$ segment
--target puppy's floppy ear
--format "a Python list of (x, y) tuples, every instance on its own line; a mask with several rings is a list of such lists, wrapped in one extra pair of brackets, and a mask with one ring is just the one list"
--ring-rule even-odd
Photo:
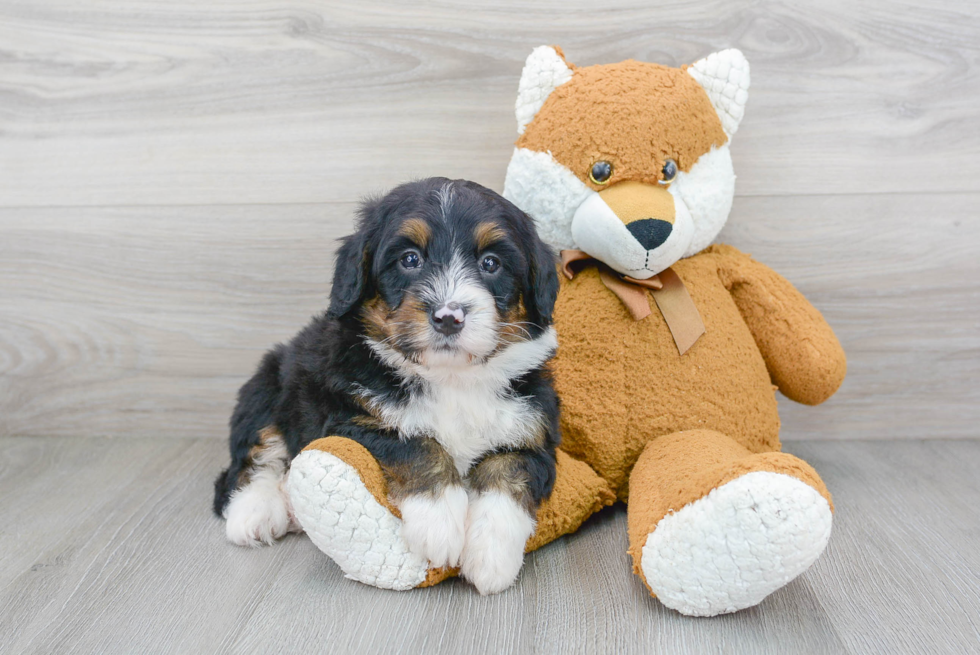
[(346, 314), (359, 305), (364, 295), (368, 275), (369, 261), (366, 241), (362, 233), (358, 232), (343, 239), (342, 244), (337, 253), (328, 315), (333, 318), (338, 318)]
[[(557, 268), (557, 257), (548, 245), (541, 241), (532, 227), (529, 235), (527, 252), (528, 256), (528, 265), (522, 295), (528, 321), (539, 329), (550, 326), (559, 288), (559, 280)], [(533, 225), (532, 218), (526, 217), (527, 225)]]
[(334, 318), (344, 316), (361, 303), (368, 292), (372, 255), (369, 235), (377, 234), (381, 211), (381, 199), (375, 198), (364, 202), (359, 210), (359, 218), (357, 231), (344, 239), (337, 253), (328, 315)]

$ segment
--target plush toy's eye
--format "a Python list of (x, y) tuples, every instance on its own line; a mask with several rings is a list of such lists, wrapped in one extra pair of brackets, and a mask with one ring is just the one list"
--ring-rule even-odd
[(501, 264), (500, 259), (494, 255), (485, 255), (482, 259), (480, 265), (481, 269), (490, 274), (495, 273), (500, 268)]
[(590, 171), (590, 180), (594, 183), (600, 185), (606, 184), (609, 180), (612, 174), (613, 168), (611, 164), (607, 161), (599, 161), (594, 163)]
[(406, 269), (415, 269), (420, 267), (422, 263), (421, 255), (414, 251), (407, 251), (400, 258), (399, 262), (402, 267)]
[(662, 169), (662, 179), (658, 182), (663, 185), (667, 185), (674, 180), (678, 172), (678, 168), (674, 160), (670, 159), (667, 159)]

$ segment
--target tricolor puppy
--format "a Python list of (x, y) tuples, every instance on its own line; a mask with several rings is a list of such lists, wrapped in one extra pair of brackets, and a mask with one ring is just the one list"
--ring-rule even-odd
[(292, 458), (309, 442), (336, 434), (360, 442), (378, 460), (387, 477), (392, 501), (401, 511), (406, 545), (436, 566), (460, 565), (462, 574), (486, 594), (502, 590), (516, 580), (539, 503), (550, 494), (555, 478), (555, 448), (559, 441), (558, 402), (546, 364), (558, 346), (550, 319), (559, 286), (554, 255), (538, 238), (530, 218), (501, 196), (472, 182), (435, 178), (406, 184), (362, 207), (357, 232), (344, 240), (338, 254), (329, 310), (316, 318), (290, 342), (267, 353), (253, 378), (242, 387), (231, 422), (231, 465), (217, 479), (214, 510), (227, 520), (227, 538), (241, 546), (269, 543), (295, 528), (283, 484)]

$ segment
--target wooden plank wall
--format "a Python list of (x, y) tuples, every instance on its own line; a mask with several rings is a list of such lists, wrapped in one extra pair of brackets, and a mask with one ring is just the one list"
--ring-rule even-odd
[(512, 109), (522, 62), (533, 46), (554, 42), (581, 66), (633, 58), (679, 66), (724, 47), (741, 47), (752, 64), (753, 83), (746, 117), (733, 143), (739, 193), (723, 238), (775, 267), (800, 287), (826, 315), (850, 353), (850, 374), (841, 392), (824, 407), (804, 408), (782, 401), (785, 439), (976, 437), (980, 410), (980, 68), (980, 7), (973, 1), (826, 0), (788, 5), (766, 2), (403, 2), (294, 0), (120, 1), (0, 0), (0, 435), (223, 436), (235, 393), (268, 345), (287, 338), (325, 304), (335, 239), (348, 230), (357, 198), (416, 176), (468, 177), (499, 190), (516, 133)]

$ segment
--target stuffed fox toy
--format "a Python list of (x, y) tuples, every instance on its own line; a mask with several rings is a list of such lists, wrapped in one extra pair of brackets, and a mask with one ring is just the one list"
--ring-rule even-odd
[[(662, 603), (687, 615), (711, 616), (755, 605), (808, 568), (824, 550), (832, 528), (832, 498), (814, 468), (780, 449), (776, 389), (794, 401), (815, 405), (831, 397), (843, 380), (847, 363), (839, 343), (819, 312), (783, 277), (730, 246), (710, 245), (725, 223), (732, 205), (735, 178), (728, 144), (743, 117), (749, 83), (749, 65), (738, 50), (726, 50), (679, 69), (633, 61), (579, 68), (568, 63), (559, 48), (539, 47), (529, 55), (520, 81), (516, 111), (519, 136), (506, 176), (504, 195), (535, 219), (540, 235), (562, 256), (563, 283), (554, 313), (560, 348), (552, 367), (562, 404), (562, 443), (554, 492), (539, 510), (536, 533), (526, 543), (529, 551), (575, 529), (594, 511), (617, 500), (628, 502), (629, 551), (635, 573)], [(408, 551), (400, 537), (398, 511), (388, 502), (381, 468), (361, 446), (343, 438), (316, 441), (294, 460), (288, 484), (296, 516), (315, 543), (357, 581), (397, 590), (430, 585), (455, 574), (454, 570), (432, 568)]]

